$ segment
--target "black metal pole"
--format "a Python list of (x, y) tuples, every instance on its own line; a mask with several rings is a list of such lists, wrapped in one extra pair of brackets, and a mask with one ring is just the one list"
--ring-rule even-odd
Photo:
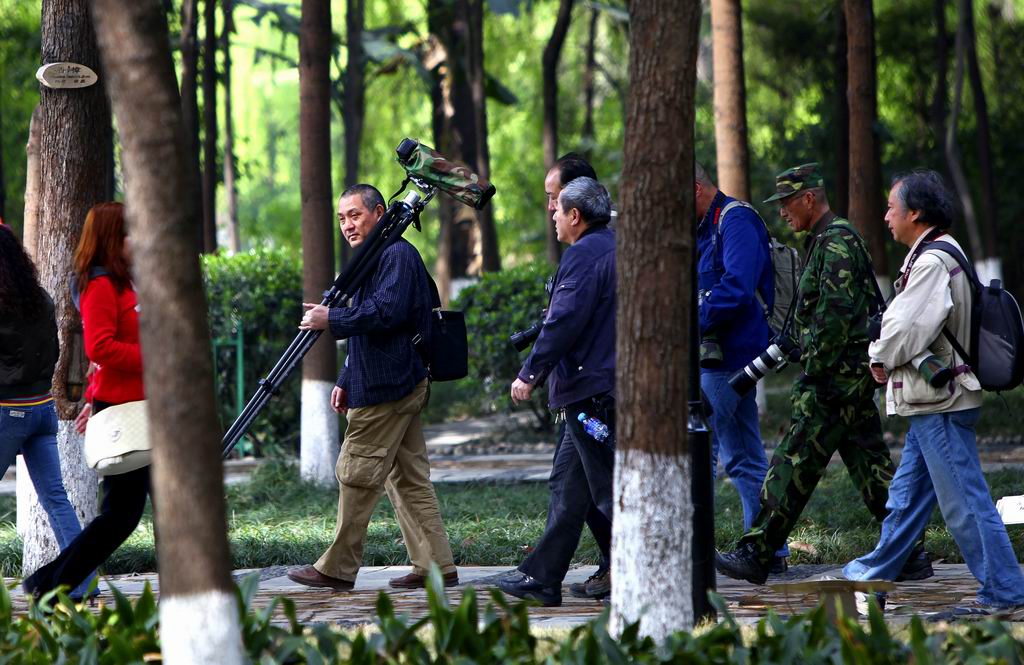
[(698, 318), (697, 275), (697, 220), (694, 220), (692, 239), (693, 247), (691, 259), (691, 290), (688, 399), (688, 431), (691, 462), (691, 493), (693, 505), (692, 532), (692, 596), (695, 622), (716, 618), (716, 613), (708, 598), (708, 592), (716, 590), (716, 573), (714, 565), (715, 543), (714, 514), (714, 484), (712, 473), (711, 439), (701, 394), (698, 350), (700, 341)]

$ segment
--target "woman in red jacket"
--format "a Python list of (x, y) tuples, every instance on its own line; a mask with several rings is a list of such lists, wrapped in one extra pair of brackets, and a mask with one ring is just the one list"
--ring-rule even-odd
[[(88, 213), (74, 260), (75, 277), (82, 317), (86, 355), (94, 366), (86, 396), (89, 403), (76, 423), (82, 431), (89, 416), (111, 406), (144, 399), (137, 299), (130, 277), (130, 254), (125, 229), (122, 203), (109, 202), (96, 205)], [(149, 467), (145, 467), (128, 473), (104, 476), (101, 512), (56, 558), (24, 581), (25, 590), (39, 596), (60, 585), (75, 587), (110, 556), (132, 533), (141, 519), (150, 488)]]

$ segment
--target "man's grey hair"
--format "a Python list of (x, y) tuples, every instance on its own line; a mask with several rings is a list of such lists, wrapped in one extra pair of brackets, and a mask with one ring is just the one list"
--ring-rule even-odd
[(587, 177), (579, 177), (568, 183), (562, 190), (559, 196), (559, 200), (564, 212), (574, 208), (578, 209), (584, 221), (589, 225), (596, 225), (605, 224), (610, 221), (611, 207), (610, 195), (604, 187), (594, 179)]
[(694, 167), (694, 178), (696, 182), (700, 182), (702, 185), (709, 186), (713, 186), (714, 184), (703, 165), (699, 162), (695, 162)]

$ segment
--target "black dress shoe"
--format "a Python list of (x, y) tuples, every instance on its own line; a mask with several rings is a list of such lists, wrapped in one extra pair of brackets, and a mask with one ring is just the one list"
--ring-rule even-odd
[(922, 545), (916, 545), (908, 557), (900, 573), (896, 578), (896, 582), (925, 580), (935, 575), (930, 558)]
[(571, 595), (578, 598), (595, 599), (601, 599), (609, 596), (611, 592), (611, 577), (609, 569), (600, 569), (584, 582), (580, 583), (575, 583), (569, 586), (569, 590)]
[(554, 607), (562, 605), (561, 586), (548, 586), (525, 574), (518, 572), (506, 578), (499, 581), (497, 586), (505, 593), (519, 598), (536, 600), (546, 607)]
[(753, 545), (747, 543), (734, 551), (726, 553), (716, 552), (715, 559), (716, 569), (722, 574), (734, 579), (741, 579), (757, 585), (763, 585), (768, 578), (769, 566), (762, 563), (756, 554)]

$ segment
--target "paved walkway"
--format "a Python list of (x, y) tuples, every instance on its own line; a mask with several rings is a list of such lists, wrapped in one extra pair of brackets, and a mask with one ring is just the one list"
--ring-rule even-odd
[[(298, 619), (304, 623), (330, 623), (348, 627), (373, 622), (377, 594), (382, 590), (388, 592), (398, 612), (417, 619), (427, 613), (425, 591), (393, 591), (386, 586), (389, 579), (408, 573), (410, 569), (404, 566), (363, 567), (353, 592), (345, 593), (314, 589), (293, 583), (286, 578), (287, 566), (251, 571), (236, 571), (236, 579), (256, 571), (262, 579), (254, 604), (258, 608), (266, 607), (275, 596), (285, 595), (296, 603)], [(887, 616), (896, 623), (907, 622), (912, 614), (927, 615), (973, 599), (978, 585), (963, 564), (935, 564), (936, 576), (926, 581), (899, 584), (889, 597)], [(783, 616), (810, 610), (817, 602), (814, 594), (787, 595), (764, 586), (758, 587), (719, 576), (716, 587), (735, 617), (742, 623), (754, 623), (771, 608)], [(540, 628), (564, 628), (580, 624), (597, 616), (604, 608), (600, 602), (573, 598), (563, 586), (563, 606), (555, 608), (531, 607), (530, 612), (533, 626)], [(478, 590), (481, 610), (489, 599), (487, 591), (500, 576), (510, 569), (500, 567), (461, 567), (459, 587), (448, 589), (447, 593), (453, 604), (458, 601), (464, 589), (471, 586)], [(115, 576), (101, 583), (101, 600), (110, 602), (109, 583), (131, 597), (138, 597), (147, 581), (158, 592), (159, 586), (156, 574)], [(771, 578), (769, 584), (798, 580), (840, 577), (840, 569), (826, 566), (797, 565), (784, 575)], [(584, 580), (594, 571), (594, 567), (583, 567), (569, 571), (565, 585)], [(24, 612), (28, 606), (19, 586), (12, 593), (16, 611)], [(284, 624), (285, 618), (278, 612), (277, 620)], [(17, 580), (5, 580), (9, 587)]]

